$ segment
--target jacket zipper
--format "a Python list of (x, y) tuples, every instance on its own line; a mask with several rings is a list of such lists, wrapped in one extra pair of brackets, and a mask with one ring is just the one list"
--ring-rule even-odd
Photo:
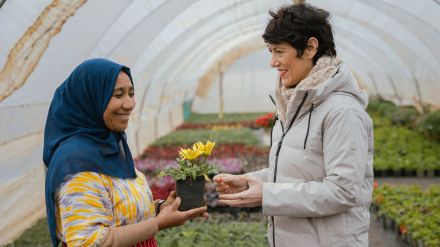
[[(278, 143), (275, 160), (275, 164), (274, 173), (273, 183), (276, 183), (277, 171), (277, 167), (279, 154), (282, 144), (283, 140), (285, 136), (288, 132), (292, 126), (296, 119), (308, 95), (308, 91), (307, 90), (301, 102), (296, 111), (294, 116), (285, 132), (284, 129), (282, 122), (280, 122), (282, 129), (283, 134), (279, 142)], [(276, 247), (275, 242), (275, 225), (274, 216), (271, 216), (272, 225), (273, 231), (272, 230), (273, 239), (272, 237), (273, 243), (273, 247)]]
[(306, 145), (309, 133), (310, 127), (311, 118), (313, 109), (314, 109), (314, 105), (313, 102), (309, 111), (308, 125), (307, 127), (306, 136), (304, 142), (304, 150), (306, 149)]

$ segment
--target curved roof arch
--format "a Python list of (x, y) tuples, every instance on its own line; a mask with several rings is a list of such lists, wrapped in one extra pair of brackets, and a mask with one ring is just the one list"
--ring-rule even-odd
[[(145, 88), (148, 81), (173, 81), (179, 79), (183, 81), (190, 81), (203, 73), (200, 68), (208, 69), (206, 59), (188, 61), (188, 57), (194, 57), (193, 53), (199, 52), (194, 47), (205, 42), (212, 42), (213, 37), (223, 38), (218, 31), (229, 25), (236, 26), (238, 31), (235, 38), (240, 39), (240, 35), (246, 35), (247, 31), (239, 28), (245, 18), (252, 19), (255, 23), (247, 24), (263, 29), (267, 19), (267, 10), (291, 2), (287, 1), (227, 0), (214, 4), (207, 0), (194, 1), (190, 0), (156, 0), (152, 1), (136, 0), (124, 5), (118, 4), (123, 8), (108, 21), (109, 25), (90, 50), (87, 57), (102, 56), (117, 60), (132, 67), (140, 88)], [(309, 2), (330, 11), (333, 16), (335, 30), (346, 30), (342, 37), (348, 42), (364, 46), (368, 50), (366, 43), (370, 42), (372, 47), (382, 51), (386, 61), (377, 60), (387, 71), (387, 77), (397, 81), (404, 75), (405, 81), (410, 81), (430, 84), (430, 87), (439, 87), (433, 82), (440, 72), (436, 69), (440, 64), (438, 53), (439, 26), (432, 23), (438, 19), (429, 9), (439, 8), (435, 2), (427, 1), (414, 5), (413, 1), (406, 0), (398, 3), (387, 0), (373, 1), (339, 0), (332, 1), (310, 0)], [(180, 70), (176, 70), (176, 65), (189, 62), (195, 66), (182, 66)], [(359, 58), (352, 68), (361, 67), (365, 65)], [(433, 91), (421, 86), (422, 95), (429, 94)], [(376, 77), (376, 71), (369, 71), (372, 77)], [(87, 2), (82, 8), (87, 9), (91, 5)], [(359, 38), (363, 38), (362, 44), (357, 44)], [(197, 73), (191, 70), (195, 67), (199, 69)], [(222, 48), (218, 45), (207, 47)], [(336, 32), (336, 40), (340, 40)], [(430, 39), (423, 39), (427, 35)], [(419, 15), (423, 12), (429, 14)], [(432, 101), (433, 97), (427, 97)]]

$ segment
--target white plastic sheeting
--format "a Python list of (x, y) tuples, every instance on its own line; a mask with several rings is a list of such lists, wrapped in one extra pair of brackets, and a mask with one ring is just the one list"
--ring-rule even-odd
[[(182, 122), (182, 101), (194, 100), (193, 109), (200, 112), (218, 111), (218, 76), (206, 77), (223, 61), (236, 55), (237, 47), (255, 44), (262, 49), (261, 35), (268, 19), (267, 11), (292, 2), (285, 0), (260, 1), (256, 0), (87, 0), (64, 24), (59, 32), (48, 41), (47, 46), (38, 47), (44, 51), (22, 86), (14, 89), (13, 94), (0, 102), (0, 113), (3, 117), (0, 121), (0, 202), (0, 244), (10, 240), (42, 213), (44, 202), (43, 188), (44, 172), (41, 157), (43, 128), (49, 103), (55, 89), (82, 60), (94, 57), (103, 57), (111, 59), (131, 67), (135, 83), (138, 104), (128, 130), (130, 145), (136, 156), (151, 142), (170, 131)], [(350, 67), (369, 92), (402, 104), (429, 104), (439, 107), (440, 78), (440, 7), (438, 1), (388, 0), (369, 1), (365, 0), (310, 0), (309, 2), (331, 12), (338, 54)], [(265, 96), (277, 80), (269, 67), (268, 55), (262, 50), (249, 49), (240, 54), (245, 57), (224, 70), (224, 85), (225, 111), (270, 111), (270, 103)], [(2, 70), (9, 60), (19, 59), (9, 52), (15, 47), (27, 46), (18, 42), (46, 8), (69, 0), (7, 0), (0, 9), (0, 73), (0, 77), (9, 75)], [(209, 83), (211, 87), (204, 97), (195, 94), (200, 83)], [(201, 82), (200, 78), (214, 78), (209, 82)]]
[[(273, 112), (275, 108), (269, 97), (273, 90), (277, 81), (277, 74), (275, 70), (269, 68), (270, 55), (267, 50), (261, 50), (245, 56), (238, 60), (227, 69), (224, 72), (222, 79), (224, 112), (228, 113), (240, 111), (245, 112)], [(219, 112), (220, 106), (220, 99), (219, 95), (220, 85), (220, 76), (217, 76), (213, 81), (211, 88), (205, 97), (195, 96), (192, 111), (198, 113), (208, 113)]]

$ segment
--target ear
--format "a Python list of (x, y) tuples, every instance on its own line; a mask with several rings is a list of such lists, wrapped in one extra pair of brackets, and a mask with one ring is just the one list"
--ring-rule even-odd
[(313, 37), (310, 37), (307, 42), (307, 46), (305, 50), (304, 55), (309, 59), (313, 59), (313, 58), (317, 52), (319, 46), (319, 42), (318, 42), (317, 38)]

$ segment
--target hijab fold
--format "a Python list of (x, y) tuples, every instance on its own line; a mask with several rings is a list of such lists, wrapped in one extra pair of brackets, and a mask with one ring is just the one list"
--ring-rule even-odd
[(105, 59), (91, 59), (85, 61), (75, 68), (68, 78), (56, 89), (48, 114), (44, 134), (43, 160), (47, 168), (45, 188), (47, 219), (53, 246), (58, 246), (59, 241), (56, 236), (55, 203), (55, 192), (66, 176), (80, 172), (87, 171), (94, 172), (120, 178), (136, 178), (133, 159), (128, 146), (124, 132), (112, 132), (106, 126), (103, 119), (104, 112), (112, 96), (114, 88), (119, 72), (124, 71), (132, 80), (129, 68)]

